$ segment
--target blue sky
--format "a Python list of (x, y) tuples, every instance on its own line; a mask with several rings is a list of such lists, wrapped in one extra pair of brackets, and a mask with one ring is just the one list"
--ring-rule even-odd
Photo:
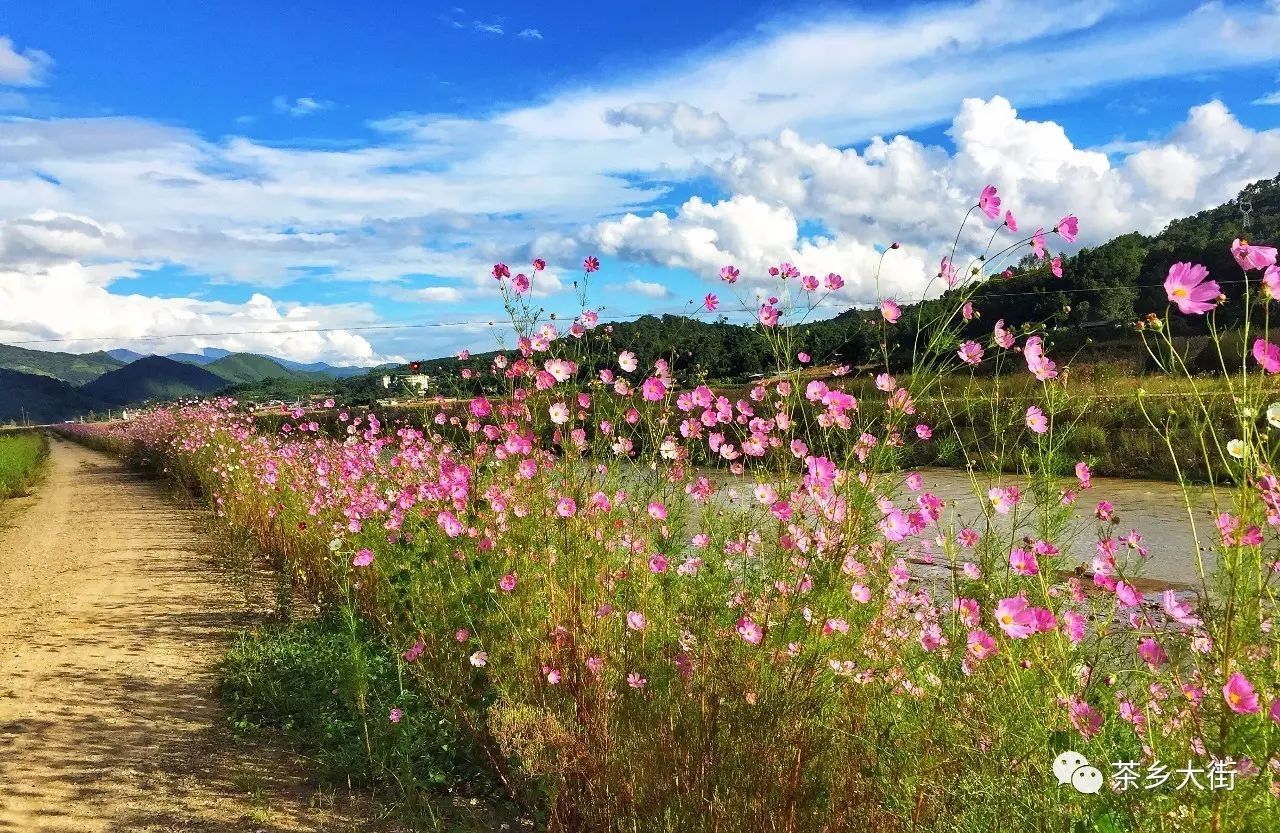
[[(1247, 181), (1280, 173), (1280, 2), (1267, 2), (857, 3), (315, 3), (303, 7), (241, 2), (198, 4), (119, 1), (20, 4), (0, 17), (0, 340), (51, 349), (249, 349), (302, 359), (362, 362), (488, 346), (493, 332), (484, 325), (401, 331), (359, 329), (393, 322), (484, 321), (499, 316), (488, 265), (543, 256), (553, 263), (539, 290), (549, 308), (573, 312), (566, 285), (584, 254), (599, 253), (606, 267), (595, 279), (604, 316), (680, 310), (709, 290), (725, 261), (743, 266), (746, 306), (767, 264), (792, 259), (806, 271), (843, 273), (848, 285), (830, 308), (875, 301), (872, 263), (888, 241), (903, 240), (902, 255), (883, 276), (880, 293), (914, 297), (977, 188), (994, 181), (1026, 223), (1049, 225), (1067, 211), (1081, 215), (1087, 244), (1133, 229), (1156, 231), (1169, 219), (1221, 202)], [(198, 333), (251, 331), (252, 335), (203, 338)]]

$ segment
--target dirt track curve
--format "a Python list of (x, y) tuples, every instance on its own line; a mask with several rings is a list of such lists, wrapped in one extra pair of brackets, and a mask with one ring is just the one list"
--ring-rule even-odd
[(283, 752), (240, 743), (228, 734), (215, 697), (213, 664), (235, 631), (254, 620), (243, 596), (219, 577), (202, 542), (202, 514), (176, 504), (160, 486), (103, 455), (63, 441), (53, 441), (47, 472), (33, 497), (13, 500), (0, 507), (0, 813), (0, 833), (97, 833), (101, 831), (340, 831), (365, 828), (308, 783), (304, 768)]

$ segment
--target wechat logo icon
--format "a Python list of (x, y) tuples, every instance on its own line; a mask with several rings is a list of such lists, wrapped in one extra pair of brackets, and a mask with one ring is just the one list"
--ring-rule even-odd
[(1069, 750), (1062, 753), (1054, 760), (1052, 769), (1060, 785), (1069, 784), (1082, 794), (1096, 794), (1101, 790), (1104, 780), (1101, 771), (1090, 765), (1087, 759), (1080, 753)]

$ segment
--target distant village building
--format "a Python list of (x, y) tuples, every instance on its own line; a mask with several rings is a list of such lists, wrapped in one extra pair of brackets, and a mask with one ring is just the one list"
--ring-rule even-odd
[(431, 376), (419, 373), (413, 373), (393, 377), (387, 373), (382, 376), (382, 386), (386, 389), (391, 389), (394, 384), (402, 383), (419, 395), (423, 395), (431, 386)]

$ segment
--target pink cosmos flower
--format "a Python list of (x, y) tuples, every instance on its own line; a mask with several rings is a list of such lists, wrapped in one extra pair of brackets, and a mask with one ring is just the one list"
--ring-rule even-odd
[(779, 320), (779, 309), (770, 303), (766, 303), (761, 306), (757, 317), (761, 324), (768, 328), (772, 328), (776, 326)]
[(389, 711), (388, 718), (391, 723), (399, 723), (403, 717), (403, 711), (398, 708), (393, 708)]
[(504, 263), (498, 263), (493, 266), (492, 273), (494, 278), (500, 280), (510, 276), (510, 270)]
[(558, 425), (562, 425), (568, 423), (571, 418), (571, 413), (567, 405), (562, 402), (558, 402), (551, 405), (549, 409), (549, 415), (552, 422)]
[(535, 272), (543, 271), (546, 267), (546, 263), (544, 259), (540, 258), (535, 258), (532, 262), (532, 267)]
[(1262, 289), (1264, 296), (1271, 300), (1280, 300), (1280, 266), (1274, 265), (1268, 267), (1264, 273), (1262, 280)]
[(807, 364), (811, 361), (811, 357), (809, 353), (802, 351), (797, 354), (797, 360), (802, 364)]
[(648, 377), (642, 385), (642, 394), (644, 399), (648, 401), (654, 402), (662, 400), (665, 396), (667, 392), (666, 386), (662, 379), (655, 377)]
[(1132, 585), (1124, 581), (1120, 581), (1116, 583), (1115, 592), (1117, 600), (1122, 607), (1129, 608), (1138, 607), (1142, 601), (1142, 594)]
[(1046, 254), (1045, 245), (1046, 240), (1043, 228), (1038, 228), (1032, 237), (1033, 255), (1039, 260), (1043, 260)]
[(993, 329), (993, 335), (995, 343), (999, 346), (1005, 349), (1009, 349), (1013, 347), (1015, 343), (1015, 338), (1012, 332), (1004, 327), (1004, 319), (1000, 319), (996, 323)]
[(504, 592), (511, 592), (517, 587), (517, 575), (513, 572), (505, 575), (500, 581), (498, 585), (499, 589)]
[(1222, 688), (1224, 699), (1231, 710), (1239, 714), (1254, 714), (1260, 711), (1258, 696), (1250, 681), (1241, 673), (1235, 672), (1228, 678), (1228, 682)]
[[(455, 640), (460, 643), (466, 642), (470, 637), (469, 631), (465, 628), (458, 628), (455, 633)], [(420, 639), (418, 644), (423, 644)]]
[(476, 667), (484, 667), (487, 663), (487, 652), (480, 650), (471, 654), (469, 658), (470, 664)]
[(1256, 339), (1252, 348), (1252, 354), (1266, 373), (1271, 374), (1280, 373), (1280, 347), (1268, 341), (1261, 339)]
[(1001, 203), (1001, 199), (997, 194), (997, 188), (993, 185), (988, 185), (981, 190), (978, 206), (987, 217), (993, 219), (998, 217)]
[(961, 313), (965, 321), (972, 321), (977, 315), (971, 302), (967, 302), (962, 306)]
[(1168, 663), (1168, 657), (1165, 651), (1156, 640), (1148, 637), (1140, 640), (1138, 646), (1138, 652), (1141, 657), (1152, 669), (1156, 669)]
[(725, 265), (720, 271), (720, 278), (727, 283), (732, 284), (738, 280), (740, 272), (737, 268), (732, 265)]
[(513, 287), (518, 294), (526, 294), (531, 288), (531, 280), (523, 273), (518, 273), (512, 280)]
[(576, 501), (569, 497), (564, 497), (559, 500), (556, 505), (556, 512), (560, 517), (565, 518), (573, 517), (576, 513)]
[(1068, 243), (1074, 242), (1078, 234), (1078, 218), (1073, 215), (1068, 215), (1060, 219), (1054, 230)]
[(1170, 589), (1163, 592), (1161, 598), (1162, 608), (1169, 618), (1187, 627), (1196, 627), (1202, 624), (1202, 620), (1194, 615), (1190, 605), (1177, 599), (1176, 592)]
[(1073, 725), (1086, 740), (1101, 732), (1103, 717), (1102, 713), (1077, 696), (1073, 696), (1068, 705), (1069, 716)]
[(1017, 486), (1008, 487), (994, 487), (988, 490), (988, 497), (994, 511), (999, 514), (1007, 514), (1020, 501), (1020, 492)]
[(585, 272), (590, 273), (598, 271), (600, 267), (600, 262), (595, 256), (589, 256), (584, 259), (583, 267)]
[(1039, 574), (1038, 564), (1035, 553), (1021, 548), (1016, 548), (1011, 551), (1009, 558), (1010, 567), (1016, 574), (1024, 576), (1033, 576)]
[(374, 553), (368, 549), (361, 549), (356, 553), (351, 562), (353, 566), (360, 567), (366, 567), (373, 563), (374, 559)]
[(647, 678), (646, 678), (637, 672), (630, 672), (627, 677), (627, 683), (631, 688), (639, 690), (644, 688), (647, 684)]
[(760, 625), (748, 618), (744, 617), (738, 620), (736, 624), (736, 630), (739, 636), (747, 643), (753, 645), (758, 645), (762, 641), (764, 634), (763, 630)]
[(1188, 263), (1175, 263), (1170, 268), (1164, 286), (1169, 302), (1176, 305), (1183, 314), (1204, 314), (1214, 308), (1221, 293), (1219, 285), (1214, 281), (1207, 279), (1209, 273), (1207, 268), (1201, 265)]
[(643, 613), (636, 611), (629, 611), (626, 616), (626, 624), (629, 629), (635, 631), (643, 631), (647, 625), (647, 620)]
[(925, 424), (919, 424), (915, 427), (915, 431), (919, 439), (926, 441), (932, 438), (932, 431), (931, 427)]
[(957, 351), (958, 355), (963, 362), (969, 365), (974, 366), (980, 364), (984, 353), (983, 348), (975, 341), (970, 340), (963, 343)]
[(996, 653), (997, 647), (994, 638), (984, 630), (975, 630), (969, 632), (967, 639), (967, 653), (973, 658), (980, 661)]
[(900, 318), (902, 313), (901, 309), (894, 299), (885, 299), (880, 306), (882, 315), (885, 321), (891, 324), (896, 323)]
[(1062, 630), (1073, 644), (1077, 644), (1084, 640), (1085, 632), (1086, 620), (1084, 616), (1077, 612), (1068, 610), (1063, 613), (1061, 624)]
[(853, 599), (858, 602), (864, 604), (870, 601), (872, 594), (869, 586), (861, 582), (852, 584), (850, 592)]
[(1027, 409), (1025, 417), (1026, 426), (1035, 433), (1040, 434), (1045, 434), (1049, 429), (1048, 419), (1042, 410), (1036, 406), (1032, 405)]
[(658, 574), (666, 572), (668, 568), (668, 559), (664, 556), (660, 554), (656, 554), (651, 556), (648, 562), (648, 566), (651, 573)]
[(704, 298), (703, 306), (707, 312), (713, 312), (718, 308), (719, 302), (718, 298), (715, 294), (709, 293)]
[(840, 289), (845, 285), (845, 281), (841, 275), (834, 273), (829, 273), (824, 280), (824, 285), (827, 290), (832, 291), (836, 291)]
[(1009, 636), (1016, 639), (1023, 639), (1028, 637), (1036, 631), (1035, 614), (1029, 609), (1025, 598), (1020, 595), (1003, 599), (999, 602), (995, 610), (995, 617), (1002, 630)]
[(1057, 377), (1056, 364), (1044, 356), (1043, 341), (1040, 336), (1035, 336), (1028, 339), (1024, 347), (1024, 355), (1029, 369), (1038, 380), (1045, 381)]
[(1086, 462), (1080, 461), (1075, 464), (1074, 471), (1082, 489), (1087, 489), (1091, 488), (1091, 473), (1090, 468)]
[(949, 288), (954, 288), (957, 282), (958, 276), (957, 270), (950, 257), (944, 256), (940, 262), (939, 276), (942, 277)]
[(1231, 251), (1233, 256), (1243, 270), (1258, 270), (1276, 264), (1277, 254), (1277, 249), (1273, 247), (1252, 245), (1245, 241), (1237, 239), (1232, 243)]
[(1006, 210), (1004, 220), (1004, 225), (1012, 232), (1016, 233), (1018, 229), (1018, 225), (1014, 216), (1011, 211)]
[(1051, 261), (1051, 273), (1057, 278), (1062, 278), (1063, 276), (1062, 260), (1061, 256), (1054, 256)]
[(425, 651), (425, 642), (420, 638), (408, 649), (402, 655), (404, 660), (411, 663), (419, 660)]

